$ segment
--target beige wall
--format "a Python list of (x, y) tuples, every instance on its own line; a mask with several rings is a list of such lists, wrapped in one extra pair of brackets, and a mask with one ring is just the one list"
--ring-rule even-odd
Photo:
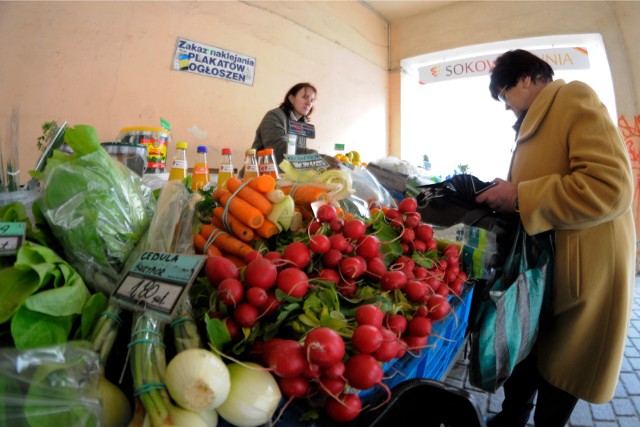
[(488, 2), (473, 1), (454, 3), (428, 13), (391, 22), (390, 87), (395, 88), (390, 94), (390, 154), (399, 155), (402, 137), (400, 131), (400, 77), (399, 66), (402, 59), (459, 47), (512, 39), (559, 34), (602, 33), (613, 78), (618, 114), (633, 117), (638, 115), (640, 96), (640, 52), (637, 47), (640, 42), (640, 2), (612, 1), (539, 1), (535, 2), (521, 1), (508, 1)]
[[(236, 164), (241, 162), (243, 151), (251, 145), (257, 125), (266, 111), (279, 105), (288, 89), (299, 81), (311, 81), (319, 91), (313, 119), (318, 137), (308, 144), (324, 153), (335, 154), (334, 143), (344, 143), (347, 150), (360, 150), (365, 158), (377, 158), (386, 154), (387, 133), (388, 23), (356, 2), (215, 2), (0, 2), (0, 58), (4, 59), (0, 72), (0, 139), (4, 139), (13, 106), (20, 107), (20, 165), (22, 171), (33, 169), (38, 156), (35, 147), (42, 123), (51, 119), (95, 126), (102, 141), (114, 140), (121, 128), (131, 126), (159, 126), (160, 116), (172, 124), (174, 140), (190, 141), (190, 159), (194, 158), (196, 145), (203, 144), (215, 148), (210, 162), (215, 167), (222, 147), (232, 147)], [(254, 86), (171, 70), (177, 36), (257, 58)], [(195, 126), (209, 134), (205, 140), (199, 140), (187, 130)]]

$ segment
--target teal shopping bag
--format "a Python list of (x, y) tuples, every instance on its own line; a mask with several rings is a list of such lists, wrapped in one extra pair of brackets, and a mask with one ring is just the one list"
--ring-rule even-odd
[(554, 247), (554, 233), (550, 231), (529, 237), (520, 223), (513, 245), (502, 269), (493, 283), (488, 283), (480, 299), (470, 337), (471, 344), (469, 378), (472, 385), (490, 392), (496, 391), (508, 378), (516, 365), (529, 354), (540, 331), (547, 327), (551, 317), (551, 295), (553, 279)]

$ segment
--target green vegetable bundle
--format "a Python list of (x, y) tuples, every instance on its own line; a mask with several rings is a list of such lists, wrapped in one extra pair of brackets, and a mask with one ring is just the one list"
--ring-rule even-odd
[(101, 146), (94, 127), (81, 125), (65, 131), (65, 142), (73, 149), (74, 155), (55, 150), (40, 178), (44, 187), (40, 207), (47, 222), (63, 247), (65, 258), (80, 274), (92, 290), (110, 293), (114, 290), (128, 258), (146, 231), (155, 208), (155, 202), (150, 189), (143, 184), (139, 176), (112, 158)]

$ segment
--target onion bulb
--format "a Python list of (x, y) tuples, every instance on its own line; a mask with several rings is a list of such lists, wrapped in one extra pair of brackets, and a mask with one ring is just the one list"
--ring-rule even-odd
[(221, 359), (210, 351), (203, 349), (194, 348), (179, 352), (169, 363), (166, 368), (165, 381), (168, 391), (171, 396), (180, 407), (195, 412), (199, 412), (214, 409), (221, 405), (228, 396), (230, 388), (230, 380), (228, 368)]
[(102, 421), (101, 425), (107, 427), (122, 427), (127, 426), (131, 418), (132, 414), (130, 402), (120, 388), (112, 383), (103, 376), (101, 376), (98, 385), (98, 390), (102, 403)]
[(227, 399), (217, 409), (218, 414), (227, 421), (237, 427), (256, 427), (268, 423), (274, 415), (282, 396), (277, 383), (272, 374), (259, 365), (252, 363), (245, 363), (241, 364), (233, 363), (228, 366), (231, 383), (231, 388)]

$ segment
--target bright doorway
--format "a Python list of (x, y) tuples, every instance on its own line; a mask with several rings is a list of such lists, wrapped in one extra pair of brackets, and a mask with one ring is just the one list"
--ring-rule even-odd
[(511, 111), (506, 111), (503, 104), (492, 99), (488, 91), (489, 79), (488, 72), (472, 77), (453, 78), (443, 81), (420, 83), (419, 70), (467, 59), (472, 58), (497, 56), (505, 51), (520, 48), (530, 50), (547, 49), (580, 48), (588, 52), (588, 69), (564, 69), (551, 63), (555, 73), (554, 78), (567, 81), (580, 80), (590, 85), (598, 94), (608, 109), (613, 121), (617, 122), (613, 85), (602, 37), (598, 34), (549, 36), (507, 41), (465, 47), (401, 60), (402, 73), (401, 84), (401, 158), (421, 166), (423, 157), (427, 155), (431, 164), (431, 175), (444, 178), (459, 169), (457, 165), (468, 165), (468, 172), (488, 182), (496, 177), (506, 178), (515, 135), (512, 126), (516, 119)]

